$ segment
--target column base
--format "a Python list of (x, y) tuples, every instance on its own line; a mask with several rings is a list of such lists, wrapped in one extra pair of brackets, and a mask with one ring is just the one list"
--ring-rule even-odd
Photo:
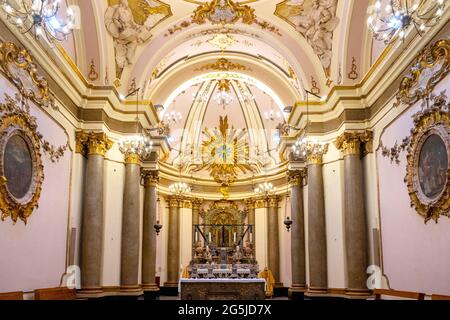
[(141, 286), (142, 285), (121, 285), (120, 289), (120, 293), (121, 295), (132, 296), (138, 296), (143, 295), (143, 290)]
[(164, 285), (164, 287), (173, 288), (175, 287), (178, 288), (179, 284), (178, 282), (165, 282)]
[(316, 287), (309, 287), (306, 293), (305, 292), (305, 296), (313, 298), (325, 298), (329, 297), (329, 293), (328, 288)]
[(304, 300), (304, 296), (306, 289), (307, 291), (306, 285), (293, 285), (292, 287), (288, 289), (288, 298), (292, 300)]
[(158, 292), (160, 290), (156, 283), (152, 283), (154, 284), (143, 284), (142, 287), (143, 291), (146, 292)]
[(77, 290), (77, 297), (82, 298), (80, 299), (98, 298), (103, 297), (104, 293), (104, 292), (102, 287), (89, 287), (91, 288), (86, 287), (79, 290)]
[(372, 296), (372, 292), (370, 290), (366, 289), (357, 289), (347, 288), (345, 292), (346, 296), (350, 297), (348, 298), (359, 299), (366, 299)]

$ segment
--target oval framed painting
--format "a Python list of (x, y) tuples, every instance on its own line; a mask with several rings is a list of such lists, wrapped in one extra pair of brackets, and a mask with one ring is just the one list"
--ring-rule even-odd
[(43, 177), (43, 168), (41, 159), (39, 138), (23, 117), (10, 115), (5, 117), (0, 128), (0, 209), (2, 212), (2, 219), (8, 216), (12, 217), (14, 224), (19, 219), (24, 220), (25, 224), (35, 207), (36, 208), (40, 194)]
[(438, 111), (423, 115), (417, 122), (417, 125), (413, 131), (411, 146), (409, 150), (408, 159), (407, 174), (405, 179), (411, 200), (411, 204), (421, 216), (425, 217), (425, 223), (431, 219), (437, 221), (440, 215), (448, 215), (450, 208), (450, 120), (449, 115), (444, 112)]

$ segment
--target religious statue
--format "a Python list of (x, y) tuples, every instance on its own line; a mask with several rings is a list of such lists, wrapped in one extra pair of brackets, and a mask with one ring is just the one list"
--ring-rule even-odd
[(208, 262), (212, 262), (212, 254), (208, 245), (206, 248), (205, 258)]
[(337, 4), (337, 0), (290, 0), (277, 7), (276, 14), (294, 24), (297, 30), (304, 36), (319, 58), (325, 71), (329, 76), (332, 57), (332, 48), (333, 32), (338, 25), (340, 19), (336, 17)]
[(198, 259), (202, 259), (204, 256), (204, 249), (202, 244), (199, 240), (196, 244), (195, 251), (195, 258)]
[(240, 250), (240, 247), (238, 246), (237, 245), (235, 251), (233, 255), (233, 260), (235, 263), (240, 262), (240, 261), (242, 258), (242, 254)]
[(243, 249), (244, 257), (247, 259), (253, 259), (253, 251), (252, 244), (248, 241), (246, 241), (246, 245)]
[[(160, 6), (158, 2), (150, 0), (119, 0), (119, 4), (108, 7), (105, 16), (105, 24), (106, 28), (114, 40), (115, 55), (116, 61), (116, 75), (119, 79), (124, 68), (132, 64), (137, 46), (145, 42), (151, 38), (150, 32), (153, 27), (166, 16), (163, 6)], [(138, 14), (144, 14), (145, 19), (140, 24), (135, 21)]]

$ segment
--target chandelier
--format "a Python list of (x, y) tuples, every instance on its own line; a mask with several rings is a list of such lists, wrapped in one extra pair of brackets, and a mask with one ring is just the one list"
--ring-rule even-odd
[(326, 145), (314, 139), (309, 138), (305, 135), (295, 143), (292, 147), (293, 153), (294, 151), (295, 156), (300, 157), (307, 157), (311, 155), (317, 155), (322, 154), (326, 152)]
[(129, 155), (134, 154), (138, 155), (142, 159), (146, 159), (150, 154), (152, 150), (153, 146), (153, 142), (147, 136), (141, 135), (135, 135), (127, 137), (120, 140), (118, 144), (119, 146), (119, 150), (125, 155)]
[(191, 189), (189, 185), (183, 182), (177, 182), (169, 186), (169, 191), (173, 194), (180, 196), (187, 194), (191, 192)]
[(125, 156), (136, 155), (142, 160), (146, 160), (152, 151), (153, 143), (148, 135), (140, 133), (139, 130), (138, 105), (139, 107), (139, 94), (140, 88), (137, 88), (126, 96), (122, 98), (125, 99), (135, 94), (137, 98), (136, 101), (136, 133), (135, 135), (122, 138), (118, 143), (119, 149)]
[(309, 116), (309, 96), (310, 94), (320, 99), (321, 97), (307, 90), (306, 89), (307, 99), (306, 103), (307, 107), (307, 111), (306, 115), (307, 117), (305, 129), (303, 135), (296, 142), (292, 147), (292, 151), (295, 157), (300, 158), (305, 158), (311, 156), (318, 155), (322, 155), (327, 152), (328, 146), (314, 139), (308, 138)]
[(6, 14), (9, 22), (19, 28), (20, 31), (24, 34), (30, 32), (34, 35), (35, 38), (41, 37), (45, 37), (50, 44), (55, 40), (61, 42), (66, 40), (69, 34), (71, 34), (75, 26), (75, 11), (72, 6), (67, 8), (66, 15), (66, 22), (64, 22), (58, 18), (61, 0), (27, 0), (17, 1), (18, 5), (12, 5), (10, 0), (0, 0), (1, 6), (3, 10)]
[(388, 0), (384, 8), (382, 8), (382, 0), (377, 0), (373, 6), (368, 10), (369, 16), (367, 21), (369, 27), (373, 33), (376, 40), (383, 41), (387, 44), (397, 37), (403, 40), (406, 36), (407, 30), (413, 25), (419, 34), (423, 35), (427, 28), (435, 26), (441, 18), (444, 12), (445, 4), (445, 0)]
[(176, 124), (183, 119), (182, 114), (180, 112), (172, 111), (173, 112), (169, 113), (165, 116), (167, 123), (171, 123)]
[(225, 107), (232, 103), (234, 100), (231, 94), (231, 90), (230, 88), (231, 84), (230, 80), (229, 80), (224, 79), (219, 81), (218, 88), (219, 92), (214, 96), (214, 100), (217, 104), (222, 106), (225, 110)]
[(268, 195), (273, 194), (276, 190), (272, 183), (264, 182), (266, 183), (261, 184), (254, 190), (255, 194), (262, 195)]

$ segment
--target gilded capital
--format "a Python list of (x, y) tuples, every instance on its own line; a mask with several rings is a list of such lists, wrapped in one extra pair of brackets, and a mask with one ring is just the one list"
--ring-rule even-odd
[(105, 156), (106, 152), (112, 147), (113, 143), (107, 136), (104, 132), (92, 132), (80, 131), (76, 133), (76, 152), (81, 154), (85, 156), (92, 155), (98, 155)]
[(191, 200), (192, 208), (192, 209), (199, 210), (202, 204), (203, 204), (203, 200), (196, 198), (195, 198)]
[(280, 198), (277, 196), (270, 196), (268, 199), (267, 204), (268, 202), (268, 207), (271, 208), (278, 208), (278, 206)]
[(141, 160), (140, 156), (136, 153), (126, 153), (124, 158), (125, 164), (132, 164), (141, 165)]
[(255, 209), (256, 207), (256, 200), (251, 198), (250, 199), (246, 199), (245, 202), (246, 205), (248, 209)]
[(168, 200), (169, 203), (169, 207), (173, 208), (175, 207), (179, 207), (180, 205), (180, 200), (175, 197), (169, 197)]
[(346, 132), (339, 136), (335, 142), (336, 148), (340, 150), (344, 153), (344, 156), (351, 155), (361, 155), (361, 146), (364, 145), (366, 150), (362, 150), (366, 153), (371, 152), (371, 149), (373, 137), (373, 132), (368, 130), (360, 132)]
[(287, 176), (288, 174), (288, 183), (292, 186), (301, 186), (303, 185), (303, 181), (307, 176), (307, 168), (303, 168), (303, 169), (292, 171), (288, 171)]
[(328, 151), (328, 144), (316, 144), (318, 145), (312, 148), (311, 148), (310, 152), (307, 152), (307, 163), (308, 165), (312, 164), (316, 164), (319, 165), (323, 164), (323, 157)]
[(141, 170), (141, 180), (142, 184), (145, 188), (152, 187), (156, 187), (159, 181), (159, 171), (157, 170)]

